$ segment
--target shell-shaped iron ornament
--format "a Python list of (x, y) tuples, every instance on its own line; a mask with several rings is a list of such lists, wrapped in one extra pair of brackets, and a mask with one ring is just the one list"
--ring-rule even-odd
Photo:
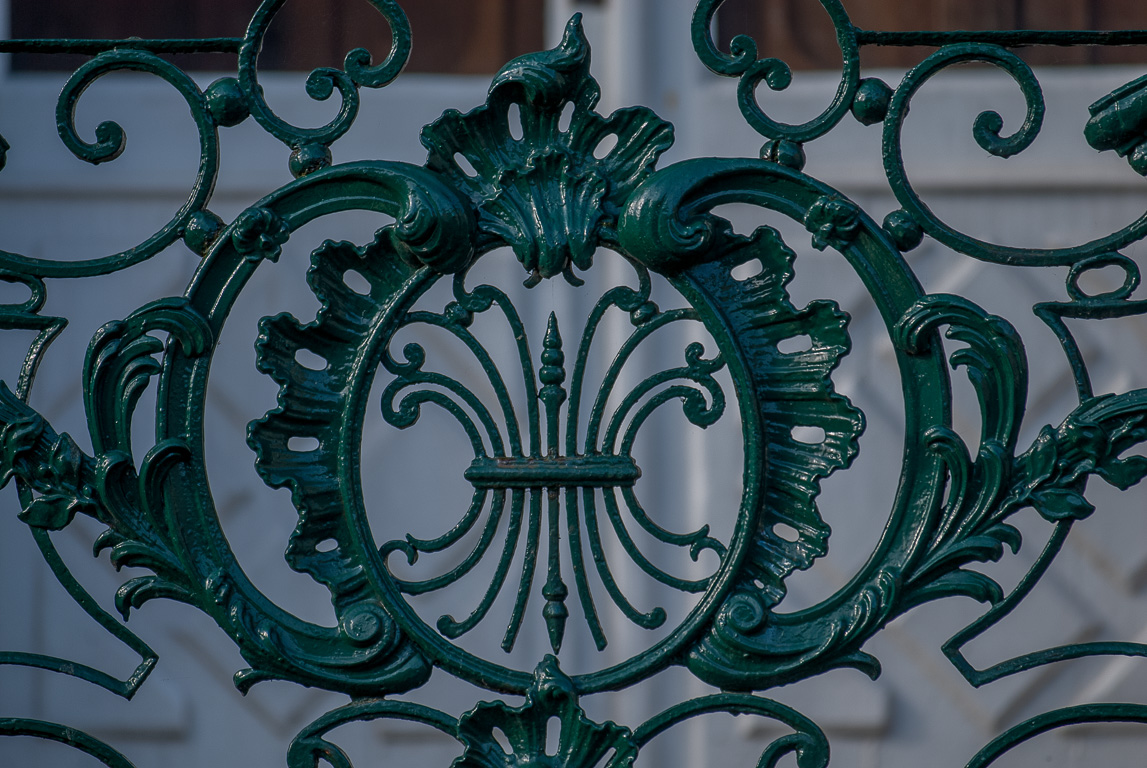
[[(452, 109), (422, 130), (421, 141), (430, 150), (426, 167), (446, 175), (452, 185), (469, 196), (478, 212), (479, 234), (491, 245), (499, 242), (509, 245), (529, 274), (527, 286), (562, 273), (571, 283), (579, 284), (572, 269), (588, 270), (599, 240), (606, 243), (617, 240), (613, 232), (622, 205), (673, 141), (673, 127), (644, 106), (620, 109), (606, 119), (592, 110), (601, 96), (598, 84), (589, 75), (590, 51), (577, 14), (569, 21), (561, 45), (547, 52), (513, 59), (494, 77), (486, 104), (464, 114)], [(515, 138), (511, 114), (515, 107), (520, 120), (521, 138)], [(466, 171), (458, 158), (463, 157), (474, 173)], [(569, 111), (568, 126), (563, 127), (565, 113)]]

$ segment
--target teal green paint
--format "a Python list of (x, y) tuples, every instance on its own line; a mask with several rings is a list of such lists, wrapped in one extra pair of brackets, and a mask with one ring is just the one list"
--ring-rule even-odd
[[(1147, 440), (1147, 389), (1097, 395), (1067, 320), (1143, 315), (1139, 268), (1121, 250), (1147, 236), (1147, 217), (1080, 247), (1035, 250), (992, 245), (943, 221), (919, 198), (904, 169), (900, 132), (912, 100), (933, 76), (961, 63), (980, 62), (1008, 73), (1026, 102), (1025, 121), (1009, 136), (996, 112), (980, 113), (971, 134), (983, 151), (1004, 158), (1026, 151), (1044, 127), (1044, 99), (1035, 73), (1009, 47), (1143, 44), (1147, 32), (877, 32), (855, 28), (839, 0), (823, 0), (844, 57), (839, 87), (821, 115), (793, 126), (770, 119), (757, 89), (785, 90), (792, 71), (741, 34), (722, 52), (710, 35), (719, 0), (699, 1), (691, 29), (696, 52), (711, 71), (739, 79), (737, 106), (765, 141), (759, 158), (704, 158), (655, 167), (673, 141), (673, 127), (642, 106), (600, 116), (588, 42), (575, 16), (557, 48), (510, 61), (494, 78), (486, 103), (464, 113), (452, 109), (422, 130), (426, 164), (373, 161), (335, 164), (331, 147), (356, 120), (361, 87), (382, 88), (398, 77), (411, 51), (411, 28), (396, 1), (371, 0), (392, 28), (392, 48), (379, 64), (362, 48), (307, 77), (308, 96), (340, 99), (335, 117), (319, 129), (294, 127), (266, 104), (258, 78), (259, 47), (283, 0), (264, 0), (242, 37), (195, 40), (8, 41), (0, 51), (79, 52), (94, 56), (63, 85), (55, 120), (65, 148), (87, 164), (112, 163), (123, 151), (127, 135), (116, 122), (100, 123), (91, 142), (77, 131), (74, 112), (86, 89), (109, 73), (130, 70), (161, 78), (184, 99), (199, 135), (199, 171), (186, 201), (162, 228), (128, 250), (78, 262), (0, 252), (0, 279), (29, 289), (27, 301), (0, 306), (0, 329), (35, 332), (13, 388), (0, 385), (0, 484), (16, 484), (23, 520), (59, 581), (82, 608), (141, 657), (128, 679), (46, 655), (0, 651), (0, 661), (73, 675), (130, 699), (156, 664), (157, 654), (94, 601), (68, 571), (50, 538), (82, 514), (106, 528), (92, 544), (116, 565), (146, 569), (116, 590), (115, 605), (124, 619), (152, 598), (183, 601), (214, 619), (250, 665), (234, 677), (240, 690), (272, 678), (343, 692), (353, 700), (303, 728), (288, 749), (289, 768), (351, 762), (325, 735), (343, 723), (400, 718), (458, 739), (456, 766), (629, 766), (648, 742), (691, 717), (716, 711), (772, 718), (794, 731), (767, 746), (758, 765), (772, 766), (791, 753), (803, 768), (827, 765), (829, 744), (815, 722), (759, 693), (846, 665), (878, 676), (881, 664), (863, 648), (887, 623), (925, 602), (965, 595), (991, 606), (941, 650), (976, 687), (1041, 665), (1094, 655), (1147, 655), (1140, 643), (1093, 642), (1047, 649), (977, 670), (962, 654), (965, 646), (1013, 610), (1044, 575), (1077, 521), (1095, 513), (1086, 488), (1092, 476), (1125, 490), (1147, 475), (1147, 459), (1127, 452)], [(307, 284), (323, 309), (311, 324), (285, 313), (261, 319), (256, 367), (279, 386), (278, 405), (247, 428), (255, 468), (268, 487), (289, 489), (298, 518), (285, 555), (288, 565), (329, 590), (338, 625), (315, 627), (275, 605), (248, 580), (227, 545), (206, 478), (203, 421), (208, 372), (229, 315), (256, 269), (272, 269), (293, 233), (315, 219), (345, 210), (373, 210), (395, 218), (366, 245), (327, 241), (313, 252)], [(796, 274), (795, 253), (770, 226), (742, 236), (712, 210), (727, 203), (746, 204), (799, 223), (815, 249), (836, 252), (866, 288), (892, 341), (906, 407), (905, 465), (880, 546), (849, 584), (805, 611), (785, 611), (786, 579), (824, 555), (832, 534), (816, 506), (822, 480), (851, 466), (865, 418), (832, 382), (851, 346), (847, 315), (831, 300), (795, 306), (786, 287)], [(980, 261), (1025, 267), (1066, 266), (1065, 298), (1032, 307), (1060, 341), (1075, 381), (1079, 403), (1025, 445), (1019, 442), (1028, 393), (1027, 354), (1015, 328), (960, 296), (925, 294), (903, 256), (928, 237)], [(358, 447), (369, 407), (395, 429), (415, 429), (425, 408), (445, 412), (474, 453), (462, 476), (473, 488), (469, 505), (452, 528), (430, 540), (407, 535), (377, 545), (366, 515)], [(82, 373), (91, 456), (28, 405), (38, 367), (68, 320), (41, 314), (53, 280), (109, 275), (156, 256), (181, 241), (203, 260), (184, 295), (151, 302), (102, 327), (91, 340)], [(677, 405), (691, 428), (737, 419), (742, 433), (744, 491), (729, 532), (667, 530), (642, 505), (636, 437), (660, 408)], [(580, 329), (552, 316), (535, 339), (505, 289), (476, 279), (475, 264), (501, 246), (511, 248), (531, 289), (559, 276), (579, 290), (599, 248), (617, 252), (633, 278), (598, 297)], [(848, 114), (882, 131), (884, 171), (900, 207), (878, 224), (855, 202), (802, 172), (807, 153)], [(293, 180), (226, 223), (208, 208), (221, 162), (219, 130), (250, 121), (284, 145)], [(676, 665), (720, 690), (667, 708), (643, 724), (594, 723), (581, 708), (581, 698), (632, 686)], [(1141, 77), (1094, 103), (1083, 134), (1093, 148), (1123, 155), (1137, 172), (1147, 171), (1147, 99)], [(560, 669), (562, 643), (577, 626), (602, 650), (609, 642), (605, 609), (658, 638), (643, 652), (571, 675)], [(502, 595), (512, 605), (500, 648), (513, 651), (527, 617), (541, 615), (553, 655), (517, 667), (510, 656), (481, 657), (456, 641), (493, 618), (492, 608)], [(1138, 705), (1094, 704), (1038, 715), (991, 742), (968, 765), (980, 768), (1029, 738), (1070, 723), (1145, 721)], [(478, 701), (460, 718), (390, 695), (417, 690), (435, 670), (526, 702)], [(969, 566), (1014, 554), (1024, 543), (1010, 517), (1031, 507), (1051, 534), (1026, 576), (1010, 592)], [(421, 344), (397, 348), (396, 335), (414, 327), (445, 333), (466, 351), (492, 397), (434, 368)], [(894, 85), (860, 75), (859, 50), (866, 45), (924, 45), (938, 48)], [(0, 722), (0, 734), (60, 740), (114, 768), (129, 764), (106, 744), (61, 725), (14, 717)], [(670, 354), (668, 367), (630, 383), (621, 372), (660, 329), (688, 326), (707, 336)], [(695, 597), (693, 607), (673, 621), (664, 606), (638, 607), (617, 575), (619, 557), (668, 589)], [(409, 600), (476, 577), (487, 574), (470, 612), (424, 621)], [(161, 53), (234, 52), (238, 70), (203, 89)], [(980, 444), (968, 445), (952, 427), (951, 368), (968, 377), (979, 399)], [(675, 577), (642, 550), (646, 541), (717, 564), (702, 578)], [(627, 332), (598, 383), (586, 376), (610, 312), (628, 317)], [(431, 579), (400, 579), (391, 564), (450, 551), (455, 565)], [(131, 422), (145, 388), (157, 393), (155, 443), (133, 446)], [(471, 329), (478, 319), (495, 319), (508, 330), (513, 364), (506, 368)], [(1096, 268), (1119, 270), (1123, 285), (1099, 295), (1085, 293), (1079, 280)], [(664, 277), (686, 306), (664, 309), (652, 300), (652, 273)], [(440, 312), (420, 304), (436, 284), (450, 292)], [(820, 427), (819, 443), (796, 440), (797, 427)], [(297, 363), (300, 350), (323, 359), (321, 371)], [(741, 281), (732, 272), (753, 260), (763, 269)], [(783, 342), (807, 336), (807, 349), (782, 353)], [(549, 719), (560, 721), (558, 744), (545, 744)], [(351, 270), (366, 280), (365, 294), (347, 285)], [(521, 137), (511, 135), (510, 110), (521, 116)], [(386, 384), (373, 402), (370, 388), (381, 373)], [(0, 138), (0, 167), (14, 149)], [(944, 338), (962, 345), (947, 357)]]

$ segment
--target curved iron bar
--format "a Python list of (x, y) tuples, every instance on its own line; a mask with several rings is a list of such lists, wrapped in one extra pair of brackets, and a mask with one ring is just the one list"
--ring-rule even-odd
[[(529, 455), (538, 456), (542, 450), (542, 443), (540, 433), (541, 419), (538, 405), (538, 388), (533, 359), (530, 353), (525, 327), (517, 311), (509, 297), (502, 291), (494, 286), (484, 285), (476, 287), (471, 291), (466, 291), (463, 281), (464, 277), (461, 272), (455, 279), (454, 289), (456, 299), (463, 308), (471, 312), (484, 312), (493, 304), (497, 304), (505, 317), (516, 345), (526, 393), (526, 410), (530, 441), (529, 448)], [(523, 452), (520, 446), (517, 451)]]
[(1032, 718), (1010, 729), (987, 745), (967, 764), (966, 768), (986, 768), (1011, 749), (1039, 735), (1064, 726), (1094, 723), (1132, 723), (1147, 724), (1147, 706), (1129, 703), (1095, 703), (1062, 708)]
[(456, 723), (454, 718), (442, 712), (426, 706), (410, 702), (381, 699), (365, 699), (355, 701), (331, 711), (306, 726), (293, 739), (287, 754), (287, 768), (318, 768), (320, 759), (334, 768), (353, 768), (351, 761), (342, 749), (323, 738), (330, 731), (342, 725), (353, 722), (368, 722), (380, 719), (391, 719), (420, 723), (436, 729), (450, 736), (456, 736)]
[[(631, 391), (612, 416), (602, 445), (614, 450), (622, 421), (635, 404), (661, 384), (678, 379), (689, 379), (706, 388), (712, 399), (712, 405), (707, 405), (697, 389), (683, 385), (675, 385), (658, 392), (641, 406), (626, 428), (619, 454), (630, 455), (636, 434), (649, 416), (662, 405), (675, 399), (681, 400), (690, 422), (698, 426), (706, 426), (717, 420), (723, 411), (723, 396), (717, 383), (709, 374), (723, 365), (718, 358), (698, 370), (693, 366), (668, 370), (647, 378)], [(706, 588), (710, 579), (695, 581), (682, 580), (671, 576), (655, 566), (644, 556), (626, 528), (620, 514), (613, 488), (604, 493), (607, 516), (627, 553), (642, 570), (662, 583), (683, 591), (696, 592)], [(696, 561), (699, 550), (708, 548), (720, 553), (720, 544), (713, 545), (706, 526), (701, 532), (675, 537), (683, 540), (677, 546), (690, 545), (690, 556)], [(663, 529), (654, 525), (643, 512), (640, 517), (634, 515), (644, 529), (651, 532), (661, 540), (666, 541), (662, 536)], [(699, 362), (700, 344), (693, 344), (686, 357), (693, 357), (692, 363)], [(636, 498), (630, 489), (622, 489), (628, 492), (630, 497)]]
[[(616, 497), (616, 489), (602, 489), (607, 515), (618, 538), (629, 557), (647, 574), (658, 581), (679, 591), (694, 593), (704, 591), (711, 581), (711, 577), (695, 580), (682, 579), (672, 576), (654, 565), (642, 552), (625, 526)], [(695, 541), (686, 541), (677, 546), (691, 546), (690, 554), (696, 560), (694, 553), (698, 549)], [(720, 554), (721, 546), (718, 541), (712, 549)], [(707, 526), (699, 533), (707, 539)]]
[[(628, 393), (611, 416), (600, 447), (609, 453), (630, 457), (637, 433), (650, 415), (660, 406), (675, 399), (680, 399), (690, 422), (697, 426), (707, 426), (719, 419), (724, 410), (724, 396), (720, 386), (710, 375), (724, 366), (719, 356), (708, 362), (700, 358), (704, 348), (694, 342), (686, 350), (687, 366), (663, 371), (646, 378)], [(685, 591), (695, 592), (704, 589), (709, 580), (692, 581), (676, 579), (655, 566), (644, 556), (626, 529), (620, 515), (614, 489), (602, 489), (608, 516), (625, 550), (639, 567), (649, 575), (667, 585)], [(621, 491), (631, 513), (642, 528), (664, 543), (690, 547), (690, 553), (695, 561), (702, 549), (711, 549), (721, 556), (724, 551), (723, 545), (708, 536), (708, 527), (691, 534), (672, 534), (651, 521), (641, 508), (631, 487), (622, 487)], [(644, 398), (661, 385), (679, 379), (691, 380), (710, 393), (711, 405), (705, 403), (698, 390), (682, 385), (670, 387), (656, 394), (641, 407), (626, 427), (621, 445), (617, 445), (618, 433), (630, 411)], [(608, 371), (594, 407), (594, 413), (601, 413), (598, 403), (608, 400), (607, 388), (612, 386), (632, 351), (645, 339), (643, 335), (626, 351), (624, 344), (613, 363), (622, 362)], [(595, 420), (592, 414), (587, 440), (596, 440)], [(667, 319), (664, 324), (686, 317)]]
[(389, 423), (400, 428), (408, 427), (417, 421), (421, 403), (430, 402), (439, 405), (456, 418), (465, 430), (477, 455), (485, 455), (485, 448), (480, 435), (468, 413), (452, 399), (435, 390), (418, 389), (405, 395), (397, 408), (393, 407), (393, 401), (402, 390), (420, 385), (438, 386), (456, 396), (476, 413), (486, 431), (496, 455), (502, 452), (501, 438), (494, 420), (482, 402), (468, 389), (454, 378), (440, 374), (415, 369), (414, 373), (394, 381), (382, 392), (383, 418)]
[(578, 499), (579, 490), (584, 495), (593, 493), (593, 489), (568, 487), (565, 490), (565, 502), (568, 543), (575, 585), (584, 616), (596, 648), (599, 652), (606, 647), (608, 642), (590, 588), (582, 541), (582, 512)]
[(488, 489), (476, 489), (471, 499), (471, 503), (461, 520), (446, 533), (432, 539), (422, 539), (414, 537), (408, 534), (405, 542), (399, 541), (392, 542), (380, 548), (380, 552), (385, 553), (401, 547), (403, 543), (409, 544), (412, 548), (422, 552), (436, 552), (447, 548), (464, 536), (471, 530), (485, 504), (486, 498), (489, 493)]
[(829, 744), (822, 731), (813, 721), (791, 708), (778, 702), (749, 694), (722, 693), (697, 698), (671, 707), (648, 720), (634, 731), (634, 740), (640, 749), (657, 736), (681, 722), (701, 715), (718, 712), (734, 714), (753, 714), (776, 720), (794, 729), (797, 733), (774, 740), (765, 750), (758, 763), (758, 768), (774, 768), (785, 755), (795, 754), (798, 768), (825, 768), (828, 764)]
[[(458, 621), (449, 616), (441, 616), (437, 623), (438, 630), (447, 637), (456, 638), (474, 628), (487, 614), (501, 590), (507, 576), (520, 539), (524, 500), (524, 491), (516, 488), (511, 491), (511, 501), (510, 516), (505, 543), (493, 577), (490, 584), (478, 605), (465, 620)], [(532, 532), (536, 534), (535, 524), (532, 514), (529, 523)]]
[(108, 745), (84, 732), (71, 727), (51, 722), (27, 718), (0, 718), (0, 736), (28, 736), (60, 743), (91, 756), (109, 768), (134, 768), (133, 764), (119, 752)]
[[(438, 314), (427, 312), (412, 312), (403, 320), (402, 327), (408, 327), (417, 323), (421, 323), (445, 329), (465, 344), (468, 350), (473, 354), (494, 390), (498, 402), (506, 425), (510, 449), (514, 455), (522, 455), (522, 445), (520, 427), (504, 379), (488, 352), (468, 329), (461, 327), (451, 316), (450, 307), (442, 313)], [(404, 371), (398, 366), (392, 367), (387, 366), (391, 373), (400, 374)], [(494, 455), (506, 455), (503, 448), (494, 448)], [(385, 361), (389, 362), (390, 354), (388, 345)]]
[[(583, 492), (583, 502), (585, 510), (585, 526), (589, 541), (590, 549), (598, 575), (608, 594), (614, 603), (631, 622), (645, 629), (654, 629), (661, 626), (667, 620), (667, 612), (660, 606), (652, 608), (647, 612), (641, 612), (625, 597), (609, 568), (600, 532), (595, 497), (595, 489), (585, 488)], [(631, 552), (630, 555), (638, 562), (639, 554)]]
[(99, 669), (67, 659), (36, 653), (13, 651), (0, 651), (0, 665), (28, 666), (76, 677), (130, 700), (150, 675), (158, 661), (158, 654), (140, 638), (100, 606), (75, 578), (61, 558), (47, 531), (33, 528), (32, 536), (55, 577), (73, 600), (107, 632), (140, 656), (140, 662), (127, 678), (119, 679)]
[(662, 542), (676, 546), (690, 546), (690, 556), (696, 561), (702, 551), (713, 550), (719, 557), (723, 557), (727, 550), (724, 544), (709, 536), (709, 524), (691, 533), (674, 533), (654, 522), (644, 510), (631, 487), (620, 488), (630, 514), (643, 530)]
[(601, 322), (610, 308), (614, 307), (630, 313), (633, 319), (636, 313), (644, 310), (646, 315), (657, 311), (656, 306), (649, 302), (652, 286), (648, 270), (639, 264), (626, 261), (633, 266), (638, 276), (639, 286), (637, 291), (625, 285), (611, 288), (596, 301), (588, 317), (579, 342), (577, 355), (571, 377), (565, 436), (567, 455), (577, 454), (577, 440), (580, 429), (580, 413), (585, 372), (593, 342)]
[[(724, 410), (724, 396), (718, 383), (710, 374), (724, 365), (719, 356), (711, 361), (701, 361), (700, 356), (704, 347), (694, 342), (686, 351), (687, 357), (693, 358), (686, 367), (665, 370), (642, 381), (627, 394), (608, 422), (602, 444), (612, 451), (618, 448), (617, 443), (618, 434), (626, 417), (641, 400), (660, 386), (671, 381), (683, 379), (696, 383), (698, 388), (682, 385), (676, 385), (658, 392), (641, 406), (625, 428), (619, 453), (626, 455), (630, 453), (638, 431), (652, 413), (660, 406), (675, 399), (679, 399), (687, 418), (696, 426), (709, 426), (721, 416)], [(701, 392), (701, 387), (709, 393), (711, 401), (707, 403)]]
[(1025, 121), (1011, 137), (1001, 137), (1002, 119), (997, 112), (988, 111), (980, 114), (973, 125), (973, 137), (984, 150), (998, 157), (1009, 157), (1029, 147), (1040, 132), (1045, 108), (1042, 92), (1031, 68), (1014, 54), (1000, 47), (975, 43), (943, 47), (907, 74), (892, 96), (884, 123), (883, 140), (884, 168), (893, 192), (913, 222), (938, 241), (954, 250), (987, 262), (1026, 266), (1070, 265), (1115, 251), (1147, 236), (1147, 215), (1117, 232), (1082, 245), (1066, 248), (1026, 248), (991, 244), (959, 232), (936, 217), (913, 189), (905, 171), (901, 145), (902, 127), (912, 98), (926, 81), (948, 67), (965, 62), (983, 62), (999, 67), (1012, 76), (1019, 86), (1027, 104)]
[[(446, 573), (434, 578), (419, 581), (396, 579), (402, 590), (409, 594), (420, 594), (438, 589), (456, 582), (471, 571), (482, 559), (492, 543), (505, 508), (505, 489), (495, 489), (491, 506), (491, 513), (478, 541), (460, 564)], [(472, 528), (484, 505), (488, 490), (475, 491), (474, 500), (463, 519), (447, 534), (429, 542), (415, 539), (408, 534), (406, 539), (389, 542), (380, 548), (380, 553), (384, 558), (394, 551), (401, 551), (407, 554), (409, 564), (415, 564), (419, 552), (437, 552), (455, 543)]]
[[(22, 400), (26, 398), (39, 366), (48, 347), (64, 328), (67, 323), (66, 319), (40, 315), (47, 297), (47, 287), (43, 279), (30, 275), (13, 273), (0, 269), (0, 281), (11, 284), (19, 284), (29, 288), (29, 298), (22, 303), (0, 305), (0, 330), (31, 330), (37, 333), (24, 358), (15, 390)], [(0, 137), (0, 150), (5, 145)], [(0, 161), (0, 170), (4, 165)]]
[(638, 346), (655, 331), (671, 323), (683, 320), (697, 320), (695, 309), (675, 309), (657, 313), (636, 328), (623, 343), (615, 355), (605, 373), (593, 402), (588, 421), (584, 443), (584, 450), (588, 453), (599, 452), (609, 444), (598, 440), (607, 404), (622, 370)]
[[(1066, 289), (1071, 300), (1064, 302), (1042, 302), (1034, 306), (1033, 312), (1050, 327), (1062, 346), (1071, 368), (1080, 402), (1087, 400), (1094, 395), (1092, 384), (1082, 353), (1068, 325), (1064, 322), (1065, 318), (1090, 319), (1103, 319), (1132, 316), (1147, 313), (1147, 300), (1130, 298), (1142, 279), (1138, 265), (1126, 255), (1116, 252), (1098, 254), (1074, 263), (1068, 273)], [(1088, 270), (1115, 267), (1125, 272), (1122, 285), (1107, 292), (1091, 295), (1084, 293), (1079, 286), (1079, 278)]]
[(528, 598), (530, 593), (537, 565), (541, 520), (542, 494), (536, 489), (531, 489), (530, 494), (530, 506), (523, 565), (514, 604), (513, 611), (501, 644), (502, 649), (508, 653), (512, 650), (520, 631)]

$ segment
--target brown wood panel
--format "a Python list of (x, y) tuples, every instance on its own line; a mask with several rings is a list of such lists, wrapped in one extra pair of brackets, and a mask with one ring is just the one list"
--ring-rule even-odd
[[(886, 0), (845, 0), (854, 24), (864, 29), (899, 31), (931, 28), (935, 22), (935, 10), (931, 2), (911, 2), (891, 3)], [(862, 63), (867, 67), (899, 67), (910, 66), (929, 52), (918, 49), (865, 47), (862, 51)]]
[[(1147, 29), (1147, 0), (844, 0), (853, 23), (864, 29), (889, 31), (984, 29)], [(830, 29), (824, 30), (824, 14), (816, 0), (727, 0), (718, 13), (718, 42), (727, 50), (730, 38), (737, 33), (751, 34), (758, 42), (762, 56), (777, 56), (797, 69), (838, 69), (841, 57)], [(1026, 60), (1033, 64), (1078, 65), (1093, 63), (1147, 63), (1147, 46), (1113, 48), (1067, 48), (1037, 47), (1017, 51)], [(934, 48), (864, 47), (861, 60), (866, 67), (892, 66), (907, 67), (919, 63)]]
[(391, 35), (386, 19), (363, 0), (290, 0), (278, 13), (268, 31), (260, 58), (260, 67), (270, 70), (287, 70), (308, 71), (317, 67), (341, 67), (346, 53), (357, 46), (370, 50), (376, 63), (384, 59), (389, 50)]
[[(242, 35), (259, 0), (182, 0), (173, 3), (148, 0), (10, 0), (12, 36), (22, 38), (222, 37)], [(459, 74), (495, 73), (508, 59), (543, 47), (542, 0), (410, 0), (404, 4), (414, 33), (414, 47), (407, 71)], [(365, 0), (291, 0), (284, 5), (268, 31), (259, 64), (263, 69), (309, 70), (319, 66), (341, 67), (345, 54), (354, 47), (367, 47), (377, 63), (387, 55), (392, 37), (384, 17)], [(12, 63), (15, 69), (73, 69), (87, 59), (81, 56), (42, 56), (16, 55)], [(203, 55), (174, 57), (180, 65), (192, 70), (234, 69), (234, 56)]]
[(757, 0), (728, 0), (720, 9), (717, 20), (718, 46), (727, 51), (732, 38), (739, 34), (749, 34), (758, 43), (758, 56), (777, 56), (796, 69), (811, 69), (839, 66), (840, 56), (833, 29), (827, 15), (818, 3), (809, 3), (805, 0), (774, 0), (768, 3)]
[(539, 3), (519, 0), (468, 0), (462, 4), (455, 0), (427, 0), (423, 2), (406, 4), (414, 37), (414, 45), (410, 65), (412, 71), (444, 71), (462, 74), (494, 73), (510, 58), (542, 47), (542, 30), (540, 8), (535, 8), (528, 14), (537, 18), (532, 28), (524, 17), (522, 26), (516, 29), (518, 12)]
[[(492, 73), (511, 57), (543, 47), (542, 0), (408, 0), (404, 5), (411, 20), (415, 43), (408, 71), (468, 74)], [(175, 3), (144, 0), (10, 0), (12, 35), (18, 37), (200, 37), (241, 35), (258, 0), (185, 0)], [(1082, 29), (1147, 28), (1147, 0), (845, 0), (854, 24), (867, 29), (897, 31), (920, 29)], [(389, 49), (390, 33), (383, 17), (365, 0), (289, 0), (268, 33), (260, 64), (267, 69), (308, 70), (317, 66), (340, 66), (345, 53), (356, 46), (368, 47), (379, 61)], [(718, 14), (720, 44), (726, 47), (733, 34), (745, 32), (757, 38), (762, 54), (780, 57), (796, 69), (837, 69), (841, 58), (827, 16), (817, 0), (728, 0)], [(1147, 46), (1122, 48), (1077, 49), (1035, 48), (1020, 52), (1026, 59), (1036, 64), (1147, 63)], [(865, 66), (912, 66), (929, 53), (929, 48), (867, 48), (862, 53)], [(71, 69), (86, 60), (83, 56), (17, 56), (12, 61), (16, 69)], [(176, 57), (179, 64), (191, 69), (233, 69), (233, 56)]]
[(934, 21), (932, 27), (938, 29), (970, 29), (974, 30), (997, 29), (1017, 29), (1019, 0), (934, 0)]
[[(1096, 3), (1077, 0), (1024, 0), (1019, 12), (1016, 27), (1030, 29), (1092, 29), (1096, 27), (1093, 12)], [(1034, 65), (1082, 65), (1094, 62), (1097, 51), (1092, 48), (1057, 48), (1041, 47), (1030, 49), (1021, 54), (1026, 61)]]
[[(170, 2), (142, 2), (138, 0), (101, 0), (97, 3), (80, 0), (10, 0), (10, 35), (15, 38), (120, 38), (132, 36), (148, 38), (241, 36), (251, 15), (258, 4), (258, 0), (196, 0), (190, 3)], [(86, 56), (64, 55), (44, 56), (15, 55), (12, 62), (15, 69), (71, 70), (86, 61)], [(226, 55), (172, 56), (179, 65), (202, 69), (234, 69), (234, 57)]]
[[(1095, 0), (1093, 10), (1095, 27), (1099, 29), (1115, 29), (1124, 28), (1147, 29), (1147, 3), (1142, 0)], [(1111, 47), (1096, 51), (1095, 62), (1105, 64), (1147, 63), (1147, 47), (1135, 46), (1133, 47)]]

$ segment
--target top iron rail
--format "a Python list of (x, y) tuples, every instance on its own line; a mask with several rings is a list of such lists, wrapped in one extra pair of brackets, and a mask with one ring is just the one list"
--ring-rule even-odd
[[(1049, 46), (1128, 46), (1147, 45), (1147, 30), (1017, 30), (885, 31), (854, 28), (858, 45), (901, 47), (919, 46), (938, 47), (955, 43), (978, 42), (1010, 47)], [(69, 39), (65, 38), (0, 40), (0, 53), (36, 53), (40, 54), (73, 53), (94, 55), (116, 49), (130, 49), (172, 54), (207, 53), (238, 53), (244, 39), (237, 36), (194, 39), (134, 38), (112, 39)]]
[(137, 38), (115, 39), (17, 39), (0, 41), (0, 53), (30, 53), (45, 54), (68, 53), (89, 54), (93, 55), (116, 49), (144, 50), (155, 53), (181, 54), (188, 53), (237, 53), (244, 39), (232, 37), (187, 39), (147, 39)]
[(896, 46), (928, 46), (939, 47), (956, 43), (978, 42), (1010, 47), (1045, 46), (1118, 46), (1147, 45), (1147, 30), (1117, 30), (1105, 31), (1083, 30), (963, 30), (941, 31), (912, 31), (898, 32), (866, 30), (855, 28), (856, 41), (860, 45)]

